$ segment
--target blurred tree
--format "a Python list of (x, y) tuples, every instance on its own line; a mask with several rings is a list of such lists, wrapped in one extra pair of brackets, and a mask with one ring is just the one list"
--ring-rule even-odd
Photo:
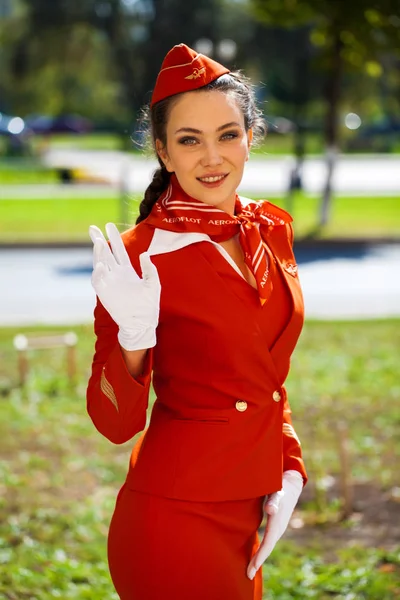
[(311, 99), (320, 96), (320, 81), (316, 74), (311, 70), (311, 63), (315, 50), (310, 41), (310, 25), (306, 25), (288, 29), (270, 27), (268, 31), (266, 52), (269, 57), (268, 73), (266, 74), (269, 94), (285, 106), (285, 114), (291, 121), (294, 126), (293, 135), (295, 163), (290, 172), (287, 197), (287, 209), (290, 213), (293, 209), (294, 191), (302, 189), (302, 174), (305, 150), (306, 124), (309, 128), (307, 110)]
[[(20, 112), (24, 113), (25, 102), (31, 91), (32, 77), (40, 75), (41, 81), (47, 83), (54, 94), (52, 111), (61, 112), (82, 105), (82, 92), (91, 93), (85, 82), (90, 82), (97, 95), (99, 91), (94, 80), (96, 76), (100, 86), (105, 83), (109, 94), (113, 95), (112, 110), (122, 113), (124, 121), (131, 120), (144, 101), (148, 100), (163, 56), (175, 43), (185, 42), (193, 46), (198, 38), (206, 36), (216, 42), (219, 38), (218, 28), (221, 0), (200, 0), (194, 5), (176, 0), (68, 0), (19, 0), (20, 12), (12, 17), (2, 31), (4, 42), (8, 49), (9, 80), (8, 91), (14, 86), (14, 94), (11, 90), (10, 103)], [(92, 95), (93, 112), (97, 112), (95, 100)], [(42, 97), (39, 92), (33, 96)]]
[(379, 60), (382, 54), (395, 49), (399, 52), (400, 0), (354, 0), (350, 1), (342, 0), (250, 0), (256, 16), (267, 25), (281, 25), (289, 28), (308, 23), (312, 24), (311, 40), (321, 51), (318, 61), (326, 76), (324, 93), (327, 106), (325, 122), (325, 134), (327, 169), (327, 176), (321, 204), (320, 225), (326, 224), (328, 220), (331, 195), (332, 177), (339, 143), (338, 126), (338, 113), (342, 87), (343, 75), (345, 68), (360, 70), (364, 68), (372, 74), (380, 67)]
[(3, 47), (2, 58), (2, 96), (0, 100), (4, 111), (13, 114), (26, 115), (33, 112), (53, 115), (74, 112), (99, 120), (119, 120), (126, 120), (127, 112), (119, 104), (120, 89), (118, 80), (112, 70), (112, 62), (108, 43), (103, 34), (84, 20), (61, 19), (61, 14), (53, 15), (50, 6), (50, 20), (46, 10), (43, 15), (44, 2), (20, 2), (18, 11), (12, 14), (6, 21), (0, 22), (0, 39)]

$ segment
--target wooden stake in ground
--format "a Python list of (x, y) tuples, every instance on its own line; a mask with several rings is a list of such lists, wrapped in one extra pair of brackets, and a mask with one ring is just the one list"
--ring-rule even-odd
[(13, 342), (15, 348), (18, 354), (18, 359), (19, 381), (21, 386), (25, 385), (27, 378), (29, 369), (28, 358), (28, 351), (34, 351), (44, 349), (58, 348), (62, 347), (66, 348), (66, 368), (68, 379), (72, 385), (76, 374), (76, 353), (77, 335), (73, 332), (67, 332), (60, 335), (36, 336), (29, 336), (22, 334), (15, 336)]
[(353, 513), (353, 490), (351, 470), (350, 460), (349, 437), (348, 427), (346, 422), (342, 420), (338, 420), (336, 423), (336, 427), (340, 465), (340, 482), (341, 494), (343, 502), (342, 513), (342, 518), (346, 519)]

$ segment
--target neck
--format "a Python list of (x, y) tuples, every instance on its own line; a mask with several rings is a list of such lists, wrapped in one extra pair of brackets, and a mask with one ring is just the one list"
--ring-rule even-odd
[(216, 207), (228, 214), (229, 216), (234, 217), (235, 215), (236, 194), (231, 198), (226, 200), (221, 204)]

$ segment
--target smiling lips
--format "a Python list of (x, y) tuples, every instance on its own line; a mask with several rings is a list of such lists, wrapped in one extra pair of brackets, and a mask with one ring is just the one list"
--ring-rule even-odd
[(203, 177), (199, 177), (197, 178), (200, 182), (205, 183), (216, 183), (221, 181), (227, 177), (227, 174), (214, 174), (216, 175), (211, 175)]

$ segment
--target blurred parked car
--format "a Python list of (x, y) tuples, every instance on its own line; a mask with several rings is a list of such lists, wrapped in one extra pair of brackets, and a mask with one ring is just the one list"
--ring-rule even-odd
[(93, 126), (90, 120), (82, 116), (70, 114), (72, 115), (49, 116), (47, 115), (30, 115), (25, 120), (26, 127), (32, 132), (36, 134), (71, 133), (81, 134), (90, 132), (93, 128)]
[(347, 140), (346, 146), (346, 150), (353, 151), (364, 151), (391, 152), (395, 144), (398, 144), (400, 129), (400, 120), (387, 118), (372, 124), (366, 125), (361, 125), (357, 132), (357, 134)]

